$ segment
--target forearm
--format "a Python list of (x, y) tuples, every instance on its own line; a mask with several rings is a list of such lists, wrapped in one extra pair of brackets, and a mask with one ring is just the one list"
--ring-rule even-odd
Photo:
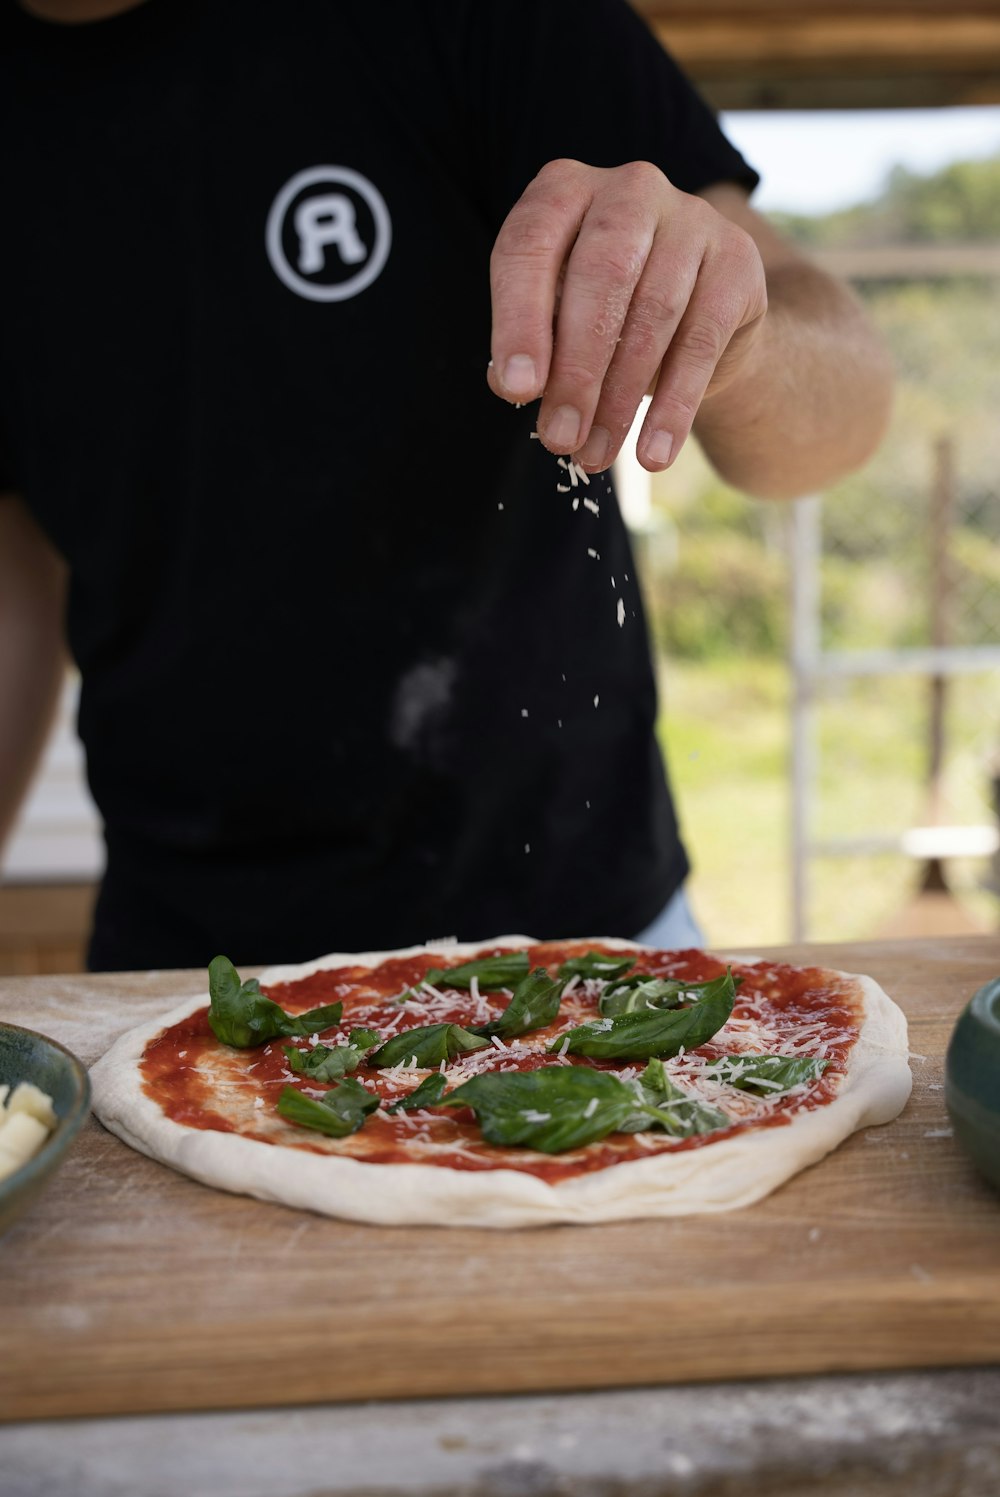
[(892, 401), (892, 372), (888, 352), (853, 291), (809, 263), (796, 259), (768, 271), (768, 309), (749, 357), (731, 382), (705, 395), (693, 428), (710, 462), (729, 484), (758, 498), (788, 499), (820, 490), (869, 459), (885, 431)]
[(8, 496), (0, 499), (0, 848), (11, 830), (49, 734), (67, 666), (62, 630), (65, 569), (18, 500)]
[(729, 483), (761, 499), (792, 499), (821, 489), (866, 462), (882, 438), (892, 405), (892, 366), (885, 343), (851, 287), (821, 269), (780, 236), (747, 202), (746, 193), (728, 183), (705, 190), (705, 199), (754, 241), (765, 271), (767, 312), (749, 339), (742, 330), (718, 366), (695, 420), (695, 432), (710, 462)]

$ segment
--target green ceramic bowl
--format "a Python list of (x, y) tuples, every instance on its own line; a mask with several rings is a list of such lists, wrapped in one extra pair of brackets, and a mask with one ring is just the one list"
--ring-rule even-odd
[(982, 1175), (1000, 1190), (1000, 977), (978, 990), (961, 1013), (950, 1038), (945, 1065), (945, 1100), (956, 1138)]
[(0, 1183), (0, 1234), (4, 1231), (32, 1204), (61, 1163), (89, 1110), (90, 1094), (89, 1076), (81, 1061), (58, 1042), (38, 1032), (10, 1024), (0, 1023), (0, 1083), (7, 1083), (13, 1088), (19, 1082), (25, 1080), (33, 1083), (51, 1096), (58, 1120), (57, 1125), (36, 1155)]

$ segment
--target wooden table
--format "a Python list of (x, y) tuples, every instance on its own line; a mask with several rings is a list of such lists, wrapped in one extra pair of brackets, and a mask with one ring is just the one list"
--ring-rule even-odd
[[(212, 1191), (133, 1152), (91, 1120), (47, 1194), (0, 1241), (0, 1488), (3, 1497), (211, 1491), (215, 1497), (304, 1497), (304, 1493), (711, 1492), (760, 1489), (830, 1493), (990, 1494), (1000, 1486), (1000, 1197), (977, 1176), (952, 1140), (942, 1093), (942, 1058), (956, 1014), (975, 988), (1000, 971), (1000, 939), (980, 937), (772, 949), (760, 954), (872, 973), (910, 1019), (914, 1097), (894, 1124), (865, 1131), (758, 1205), (722, 1216), (516, 1231), (365, 1227)], [(0, 979), (0, 1017), (51, 1033), (90, 1064), (122, 1030), (205, 988), (202, 972)], [(164, 1475), (143, 1452), (170, 1452)]]

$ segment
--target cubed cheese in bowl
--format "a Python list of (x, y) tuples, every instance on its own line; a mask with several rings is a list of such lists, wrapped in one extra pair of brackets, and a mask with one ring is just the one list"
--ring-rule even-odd
[(89, 1078), (82, 1062), (59, 1042), (32, 1029), (0, 1022), (0, 1233), (6, 1230), (36, 1199), (61, 1163), (89, 1110), (90, 1094)]

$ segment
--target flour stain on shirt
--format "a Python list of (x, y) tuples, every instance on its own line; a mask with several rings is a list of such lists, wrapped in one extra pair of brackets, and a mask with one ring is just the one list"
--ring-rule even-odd
[(411, 750), (415, 747), (422, 730), (431, 718), (447, 706), (451, 700), (456, 674), (456, 661), (447, 657), (441, 657), (435, 660), (419, 662), (401, 677), (397, 686), (390, 716), (390, 740), (398, 749)]

